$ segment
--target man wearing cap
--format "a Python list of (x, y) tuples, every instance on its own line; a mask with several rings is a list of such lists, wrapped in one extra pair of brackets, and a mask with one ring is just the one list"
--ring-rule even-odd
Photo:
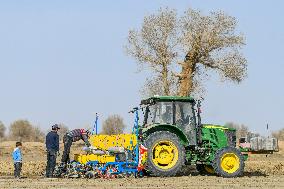
[(53, 172), (55, 168), (56, 164), (56, 161), (57, 153), (59, 153), (59, 136), (57, 133), (59, 129), (60, 129), (58, 124), (56, 124), (52, 126), (52, 130), (46, 135), (46, 142), (47, 158), (46, 175), (47, 178), (52, 178), (53, 176)]
[(91, 145), (88, 140), (88, 139), (90, 135), (91, 134), (89, 130), (81, 129), (73, 129), (75, 130), (70, 131), (65, 134), (63, 139), (64, 145), (64, 149), (61, 162), (64, 164), (68, 163), (68, 161), (70, 161), (69, 155), (71, 146), (72, 146), (72, 143), (81, 140), (83, 140), (85, 144), (87, 147), (91, 146)]

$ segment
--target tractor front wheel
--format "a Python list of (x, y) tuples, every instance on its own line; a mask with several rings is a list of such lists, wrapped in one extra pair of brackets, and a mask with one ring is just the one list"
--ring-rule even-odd
[(150, 172), (151, 175), (164, 177), (175, 176), (181, 169), (184, 164), (185, 160), (185, 149), (181, 144), (179, 138), (174, 134), (167, 131), (160, 131), (153, 133), (146, 138), (145, 144), (148, 149), (148, 157), (147, 161), (146, 170)]
[(244, 168), (244, 160), (243, 156), (239, 150), (235, 148), (231, 147), (226, 147), (224, 148), (219, 150), (215, 153), (215, 157), (213, 161), (213, 167), (215, 172), (220, 176), (229, 178), (234, 177), (240, 176), (243, 174)]

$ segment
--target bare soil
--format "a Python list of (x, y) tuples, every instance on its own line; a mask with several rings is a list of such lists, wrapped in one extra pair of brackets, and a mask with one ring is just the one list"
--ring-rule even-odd
[[(47, 179), (42, 177), (45, 167), (45, 161), (46, 157), (43, 143), (28, 142), (24, 144), (23, 152), (24, 156), (23, 175), (28, 178), (16, 180), (12, 177), (13, 171), (13, 165), (11, 157), (15, 142), (4, 142), (0, 143), (0, 189), (13, 188), (14, 189), (27, 188), (43, 189), (52, 188), (67, 188), (65, 189), (82, 188), (88, 189), (91, 188), (172, 188), (170, 189), (179, 188), (252, 188), (284, 188), (284, 144), (283, 140), (280, 144), (280, 152), (269, 155), (251, 155), (245, 166), (245, 173), (243, 177), (233, 178), (223, 178), (215, 176), (201, 176), (193, 169), (187, 169), (183, 176), (166, 178), (148, 177), (137, 179), (133, 178), (113, 179), (108, 180), (106, 179)], [(82, 144), (76, 144), (72, 149), (72, 154), (81, 151)]]

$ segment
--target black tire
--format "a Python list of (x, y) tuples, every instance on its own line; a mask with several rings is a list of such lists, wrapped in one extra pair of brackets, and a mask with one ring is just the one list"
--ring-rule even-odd
[(214, 172), (214, 169), (211, 165), (201, 164), (196, 164), (196, 170), (202, 175), (212, 175), (216, 172)]
[[(180, 171), (185, 162), (185, 150), (184, 146), (182, 146), (178, 137), (174, 134), (167, 131), (157, 131), (148, 136), (145, 141), (145, 145), (148, 149), (147, 161), (146, 166), (146, 170), (153, 176), (167, 177), (174, 176)], [(153, 149), (157, 143), (158, 143), (165, 140), (171, 142), (177, 149), (178, 153), (177, 162), (171, 168), (167, 169), (162, 169), (155, 165), (153, 161)]]
[[(224, 148), (219, 150), (215, 153), (215, 157), (212, 164), (215, 172), (218, 176), (229, 178), (235, 177), (242, 176), (244, 171), (244, 160), (243, 156), (239, 150), (235, 148), (231, 147), (226, 147)], [(233, 168), (232, 172), (229, 172), (223, 169), (221, 165), (222, 161), (222, 157), (226, 154), (234, 154), (234, 156), (238, 158), (237, 164), (234, 166), (239, 166), (237, 167)], [(235, 170), (234, 170), (235, 168), (237, 169)]]

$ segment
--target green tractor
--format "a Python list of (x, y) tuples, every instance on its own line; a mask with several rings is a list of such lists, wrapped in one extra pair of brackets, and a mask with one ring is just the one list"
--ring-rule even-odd
[(242, 175), (244, 170), (244, 161), (247, 157), (247, 154), (242, 154), (240, 150), (236, 148), (236, 130), (234, 129), (221, 126), (208, 124), (201, 124), (200, 109), (200, 101), (196, 101), (190, 97), (162, 96), (155, 96), (141, 102), (144, 116), (142, 126), (139, 132), (139, 139), (148, 149), (148, 154), (146, 166), (146, 171), (155, 176), (175, 176), (181, 169), (185, 165), (196, 165), (196, 169), (203, 174), (216, 174), (223, 177), (236, 177)]

